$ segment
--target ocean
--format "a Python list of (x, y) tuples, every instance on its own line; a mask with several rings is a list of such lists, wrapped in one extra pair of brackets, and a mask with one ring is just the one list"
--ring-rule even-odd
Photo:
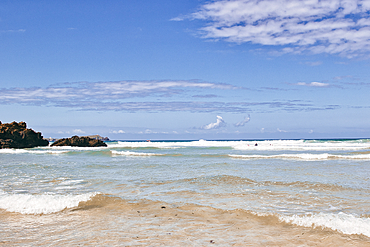
[(370, 246), (370, 139), (351, 140), (308, 140), (176, 141), (107, 141), (108, 147), (94, 148), (64, 147), (41, 147), (29, 149), (0, 149), (0, 246), (210, 246)]

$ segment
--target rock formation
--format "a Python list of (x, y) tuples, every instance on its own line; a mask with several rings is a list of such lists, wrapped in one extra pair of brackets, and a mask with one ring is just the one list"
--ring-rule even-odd
[(27, 126), (25, 122), (18, 122), (20, 123), (15, 122), (2, 124), (0, 120), (0, 149), (5, 148), (31, 148), (39, 146), (48, 146), (49, 142), (43, 139), (43, 137), (40, 132), (36, 132), (31, 129), (27, 129)]
[(84, 137), (72, 136), (74, 137), (60, 139), (54, 142), (51, 146), (68, 146), (87, 147), (105, 147), (108, 145), (103, 142), (104, 141), (93, 139), (88, 137)]
[(107, 137), (103, 137), (99, 135), (88, 135), (90, 136), (85, 136), (91, 138), (91, 139), (95, 139), (103, 141), (109, 141), (111, 140)]

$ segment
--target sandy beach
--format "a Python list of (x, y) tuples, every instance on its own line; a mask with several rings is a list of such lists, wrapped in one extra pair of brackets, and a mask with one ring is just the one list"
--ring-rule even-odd
[[(261, 217), (242, 210), (220, 210), (209, 207), (205, 207), (188, 204), (182, 206), (144, 200), (138, 203), (131, 203), (117, 198), (102, 196), (98, 196), (91, 201), (82, 204), (81, 202), (78, 208), (71, 210), (65, 210), (56, 214), (48, 215), (23, 215), (15, 213), (1, 213), (3, 234), (0, 243), (4, 246), (14, 246), (18, 245), (35, 246), (59, 245), (64, 246), (162, 246), (226, 246), (370, 246), (370, 238), (360, 235), (345, 235), (329, 229), (325, 229), (309, 227), (301, 227), (281, 222), (274, 216)], [(8, 227), (4, 229), (4, 221), (8, 222)]]

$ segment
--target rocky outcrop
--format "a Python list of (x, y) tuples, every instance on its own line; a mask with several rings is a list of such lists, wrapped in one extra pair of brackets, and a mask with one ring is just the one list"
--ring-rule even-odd
[(90, 136), (85, 136), (91, 138), (91, 139), (95, 139), (103, 141), (109, 141), (111, 140), (107, 137), (103, 137), (99, 135), (88, 135)]
[(15, 122), (2, 124), (0, 120), (0, 149), (5, 148), (31, 148), (39, 146), (48, 146), (49, 142), (43, 138), (40, 132), (36, 132), (31, 129), (27, 129), (27, 126), (25, 122), (18, 122), (20, 123)]
[(104, 143), (105, 142), (87, 137), (72, 136), (74, 137), (60, 139), (54, 142), (51, 146), (68, 146), (87, 147), (105, 147), (108, 145)]

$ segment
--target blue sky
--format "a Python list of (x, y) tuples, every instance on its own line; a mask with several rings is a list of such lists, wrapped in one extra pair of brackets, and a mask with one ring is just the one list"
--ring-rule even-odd
[(370, 1), (340, 0), (289, 0), (273, 1), (261, 0), (205, 1), (199, 0), (177, 1), (164, 0), (56, 1), (2, 0), (0, 7), (0, 122), (26, 121), (29, 127), (42, 132), (45, 137), (64, 137), (97, 134), (119, 140), (180, 139), (339, 138), (370, 138), (370, 14)]

